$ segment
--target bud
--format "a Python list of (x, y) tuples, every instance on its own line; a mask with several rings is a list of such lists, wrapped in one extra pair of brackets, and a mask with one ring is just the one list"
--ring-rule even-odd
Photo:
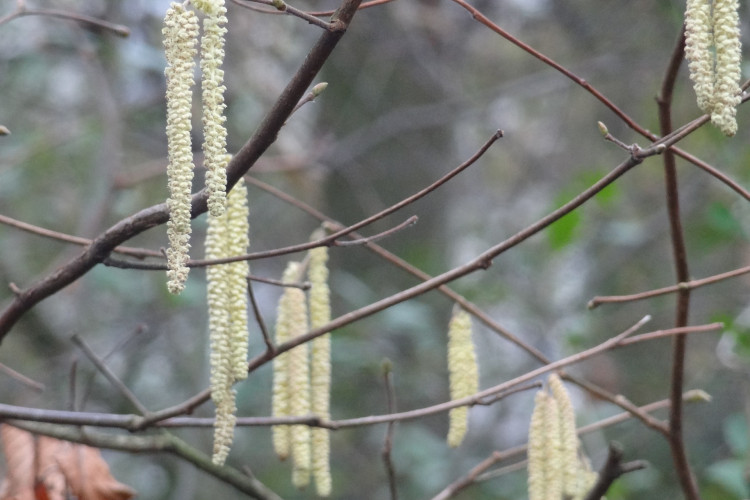
[(311, 92), (314, 98), (316, 98), (324, 92), (328, 85), (328, 83), (326, 82), (322, 82), (317, 84), (312, 88)]

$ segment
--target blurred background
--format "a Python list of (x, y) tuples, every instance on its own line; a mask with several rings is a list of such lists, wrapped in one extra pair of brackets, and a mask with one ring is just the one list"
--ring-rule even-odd
[[(250, 174), (348, 225), (423, 188), (468, 158), (499, 128), (506, 134), (477, 164), (431, 195), (362, 231), (373, 235), (417, 214), (419, 223), (380, 242), (383, 246), (429, 274), (438, 274), (464, 263), (563, 204), (625, 159), (627, 153), (601, 138), (597, 120), (624, 143), (648, 144), (587, 92), (473, 20), (465, 10), (448, 0), (401, 0), (360, 12), (317, 80), (330, 84), (323, 95), (297, 112)], [(132, 35), (124, 39), (65, 20), (30, 16), (0, 25), (0, 122), (13, 132), (0, 140), (0, 213), (41, 227), (91, 238), (118, 220), (166, 199), (165, 85), (161, 25), (168, 1), (29, 0), (29, 7), (65, 9), (129, 26)], [(587, 310), (592, 296), (634, 293), (675, 284), (661, 162), (657, 156), (644, 162), (574, 213), (496, 259), (492, 267), (451, 284), (503, 326), (553, 359), (563, 358), (621, 332), (649, 313), (653, 318), (643, 332), (673, 326), (674, 296)], [(122, 413), (135, 412), (69, 341), (73, 333), (82, 336), (148, 407), (157, 410), (179, 403), (208, 386), (205, 272), (193, 269), (186, 290), (178, 298), (167, 293), (164, 273), (97, 267), (82, 279), (32, 309), (1, 344), (0, 362), (45, 385), (41, 395), (2, 374), (1, 401), (34, 407)], [(644, 127), (658, 132), (655, 96), (682, 24), (682, 1), (478, 0), (472, 4), (505, 29), (591, 83)], [(690, 457), (706, 500), (748, 498), (750, 391), (750, 317), (748, 279), (742, 276), (693, 292), (690, 323), (726, 322), (725, 332), (692, 336), (688, 346), (686, 388), (704, 388), (714, 400), (686, 406), (685, 429)], [(447, 401), (446, 333), (452, 302), (433, 291), (333, 333), (333, 419), (386, 413), (382, 363), (391, 360), (399, 411)], [(262, 14), (230, 3), (225, 76), (230, 153), (243, 145), (301, 62), (321, 30), (291, 16)], [(468, 437), (456, 451), (446, 447), (447, 414), (397, 425), (392, 455), (401, 499), (430, 498), (493, 452), (525, 443), (534, 394), (531, 390), (471, 411)], [(749, 265), (750, 205), (737, 194), (694, 166), (679, 162), (681, 198), (691, 275), (697, 279)], [(618, 480), (608, 499), (680, 497), (667, 443), (638, 422), (631, 421), (586, 436), (583, 443), (595, 467), (602, 466), (609, 440), (622, 442), (626, 459), (647, 459), (652, 466)], [(641, 405), (668, 397), (670, 340), (659, 340), (609, 352), (570, 369)], [(233, 498), (235, 490), (170, 456), (104, 453), (117, 479), (137, 488), (142, 499)], [(330, 250), (334, 317), (416, 285), (416, 279), (359, 246)], [(381, 455), (385, 426), (340, 430), (332, 435), (333, 498), (390, 498)], [(0, 304), (12, 298), (7, 282), (25, 288), (78, 254), (80, 248), (0, 225)], [(256, 252), (305, 241), (320, 222), (259, 188), (250, 186), (251, 246)], [(229, 464), (246, 467), (284, 498), (314, 498), (314, 491), (297, 492), (290, 484), (290, 466), (273, 456), (268, 428), (238, 428)], [(707, 125), (680, 145), (750, 187), (750, 121), (741, 107), (738, 136), (729, 140)], [(534, 359), (475, 321), (482, 388), (493, 386), (539, 366)], [(271, 371), (266, 365), (238, 386), (239, 416), (269, 415)], [(527, 497), (524, 470), (476, 484), (456, 498), (514, 499)], [(700, 115), (683, 65), (675, 93), (674, 124), (681, 124)], [(570, 387), (581, 425), (621, 412)], [(266, 323), (273, 324), (279, 288), (257, 283), (254, 288)], [(278, 279), (290, 256), (251, 262), (253, 275)], [(158, 226), (128, 243), (156, 250), (166, 245), (166, 228)], [(210, 454), (212, 430), (184, 430), (175, 433)], [(204, 215), (194, 222), (192, 257), (203, 257)], [(292, 5), (307, 10), (336, 9), (335, 0), (303, 0)], [(259, 328), (250, 326), (251, 356), (263, 351)], [(202, 140), (197, 112), (193, 141), (198, 150)], [(206, 403), (194, 414), (211, 417), (214, 407)], [(5, 0), (0, 15), (12, 12), (17, 2)], [(746, 35), (750, 11), (741, 11)]]

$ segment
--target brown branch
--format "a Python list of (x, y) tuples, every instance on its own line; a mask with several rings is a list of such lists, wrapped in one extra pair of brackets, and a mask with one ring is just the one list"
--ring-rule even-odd
[(604, 303), (619, 303), (636, 301), (676, 292), (682, 289), (693, 290), (700, 287), (712, 284), (728, 279), (744, 275), (750, 273), (750, 265), (742, 268), (737, 269), (705, 278), (679, 283), (676, 285), (630, 295), (606, 296), (598, 296), (591, 299), (587, 305), (589, 309), (593, 309)]
[[(543, 364), (547, 364), (551, 362), (545, 355), (500, 325), (476, 305), (469, 301), (446, 285), (442, 285), (436, 289), (455, 302), (479, 320), (498, 335), (521, 348)], [(602, 399), (606, 400), (631, 412), (647, 426), (665, 435), (669, 432), (667, 427), (639, 410), (635, 405), (622, 396), (617, 396), (590, 382), (565, 373), (565, 378)], [(246, 176), (244, 180), (302, 210), (338, 230), (345, 226), (315, 209), (278, 189), (251, 176)], [(365, 247), (387, 261), (423, 281), (431, 280), (433, 277), (400, 258), (377, 244), (370, 244)], [(349, 235), (350, 238), (362, 238), (358, 233), (354, 232)]]
[[(249, 4), (255, 0), (230, 0), (235, 4), (244, 8), (258, 12), (274, 15), (284, 14), (286, 12), (275, 9), (274, 10), (257, 7)], [(364, 10), (364, 9), (377, 6), (395, 1), (396, 0), (371, 0), (366, 2), (362, 2), (358, 10)], [(311, 11), (305, 13), (308, 15), (319, 17), (331, 16), (335, 14), (335, 10), (329, 10), (325, 11)]]
[[(403, 291), (336, 318), (326, 325), (312, 330), (278, 347), (280, 353), (307, 342), (321, 335), (357, 320), (364, 318), (402, 302), (423, 294), (438, 287), (479, 270), (489, 268), (496, 257), (521, 243), (580, 206), (632, 168), (641, 163), (646, 156), (656, 154), (658, 147), (635, 151), (632, 156), (590, 187), (556, 210), (502, 242), (494, 246), (467, 263)], [(250, 361), (249, 370), (251, 371), (269, 361), (268, 354), (263, 354)]]
[[(383, 448), (381, 455), (383, 460), (387, 475), (391, 500), (398, 500), (398, 493), (396, 483), (396, 474), (391, 454), (395, 427), (395, 422), (388, 422)], [(390, 360), (386, 360), (383, 364), (383, 375), (385, 387), (387, 404), (387, 412), (390, 414), (396, 412), (395, 392), (392, 379), (392, 368)]]
[(71, 337), (71, 341), (76, 345), (115, 388), (143, 415), (147, 415), (151, 413), (138, 399), (135, 395), (109, 368), (96, 354), (91, 348), (77, 333)]
[(108, 22), (103, 20), (80, 14), (54, 9), (27, 9), (23, 3), (19, 3), (15, 11), (1, 18), (0, 19), (0, 26), (17, 18), (28, 16), (40, 16), (71, 20), (95, 28), (110, 31), (116, 35), (122, 37), (129, 37), (130, 31), (128, 27), (123, 25)]
[[(379, 220), (415, 202), (431, 193), (479, 160), (496, 141), (503, 136), (503, 132), (498, 130), (468, 159), (431, 184), (408, 197), (369, 217), (317, 240), (275, 249), (218, 259), (198, 259), (190, 260), (186, 263), (187, 267), (202, 267), (213, 265), (262, 259), (296, 253), (323, 246), (337, 246), (341, 244), (337, 240)], [(107, 265), (134, 269), (149, 270), (167, 270), (166, 264), (158, 263), (127, 263), (109, 258), (104, 261)], [(370, 237), (376, 239), (388, 235), (413, 223), (416, 219), (412, 217), (392, 230)], [(361, 238), (365, 240), (359, 244), (367, 244), (366, 238)]]
[[(326, 30), (330, 30), (334, 29), (333, 23), (328, 23), (306, 12), (296, 8), (288, 4), (282, 0), (246, 0), (250, 2), (257, 3), (274, 7), (278, 12), (291, 15), (307, 21), (309, 23), (317, 26)], [(245, 7), (249, 7), (245, 3), (238, 0), (232, 0), (233, 3)]]
[[(20, 318), (39, 302), (74, 282), (108, 257), (115, 247), (150, 228), (166, 223), (168, 219), (168, 209), (165, 202), (145, 209), (116, 223), (92, 241), (90, 245), (78, 256), (28, 288), (19, 292), (0, 316), (0, 342)], [(291, 80), (252, 136), (232, 159), (227, 168), (227, 184), (228, 190), (248, 171), (275, 140), (284, 123), (340, 40), (362, 0), (343, 0), (335, 20), (338, 26), (336, 30), (323, 32)], [(192, 218), (206, 212), (207, 193), (204, 189), (192, 197)]]
[(249, 276), (247, 279), (247, 292), (249, 297), (249, 301), (256, 321), (260, 328), (262, 337), (268, 351), (272, 353), (275, 349), (268, 330), (264, 321), (253, 290), (252, 281)]
[[(44, 237), (83, 246), (90, 245), (93, 240), (86, 238), (71, 235), (47, 229), (20, 221), (4, 215), (0, 214), (0, 224), (4, 224), (34, 234)], [(164, 258), (163, 254), (157, 251), (139, 248), (117, 246), (111, 251), (125, 255), (129, 255), (138, 258), (153, 257)]]
[(211, 457), (206, 455), (175, 436), (166, 432), (151, 436), (113, 435), (80, 428), (39, 423), (13, 421), (12, 425), (36, 434), (46, 435), (54, 438), (101, 448), (141, 454), (152, 452), (166, 453), (179, 457), (199, 469), (230, 485), (239, 491), (259, 500), (283, 500), (279, 496), (258, 480), (228, 465), (220, 466), (213, 464)]
[[(677, 335), (673, 341), (673, 347), (670, 397), (672, 401), (669, 425), (669, 442), (673, 460), (682, 490), (688, 500), (698, 500), (700, 496), (695, 478), (689, 465), (683, 437), (682, 396), (684, 381), (684, 369), (687, 335)], [(663, 156), (665, 177), (666, 199), (674, 264), (677, 282), (687, 282), (690, 278), (689, 273), (687, 252), (680, 213), (679, 190), (675, 157), (673, 151), (667, 151)], [(672, 132), (671, 105), (674, 85), (679, 67), (684, 57), (685, 37), (683, 28), (672, 54), (657, 101), (659, 112), (660, 131), (663, 136)], [(687, 325), (690, 305), (690, 290), (683, 288), (678, 290), (675, 317), (675, 326), (679, 328)]]
[(586, 495), (585, 500), (600, 500), (605, 494), (614, 481), (626, 473), (646, 468), (649, 465), (644, 461), (639, 460), (626, 463), (622, 463), (623, 455), (622, 447), (618, 443), (612, 442), (609, 445), (609, 451), (607, 461), (599, 473), (597, 481), (591, 491)]
[(4, 364), (0, 362), (0, 370), (8, 376), (22, 384), (27, 386), (33, 390), (40, 393), (44, 392), (45, 388), (44, 384), (38, 382), (26, 376)]

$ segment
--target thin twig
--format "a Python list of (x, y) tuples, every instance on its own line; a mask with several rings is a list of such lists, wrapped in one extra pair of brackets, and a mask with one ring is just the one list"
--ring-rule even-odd
[[(236, 5), (261, 13), (274, 15), (285, 14), (277, 9), (271, 10), (248, 4), (253, 0), (230, 0)], [(377, 6), (395, 1), (396, 0), (372, 0), (370, 1), (364, 2), (360, 5), (359, 10), (364, 10), (364, 9)], [(336, 12), (333, 10), (329, 10), (325, 11), (311, 11), (306, 13), (312, 16), (321, 17), (332, 16)]]
[(740, 268), (730, 271), (705, 278), (679, 283), (675, 285), (630, 295), (604, 296), (597, 296), (590, 300), (586, 307), (593, 309), (604, 303), (619, 303), (636, 301), (676, 292), (684, 288), (689, 290), (693, 290), (700, 287), (712, 284), (728, 279), (744, 275), (750, 273), (750, 266)]
[(109, 368), (96, 354), (79, 334), (73, 334), (71, 340), (87, 357), (105, 377), (142, 415), (146, 416), (151, 413), (138, 399), (135, 395)]
[(347, 241), (336, 241), (334, 245), (342, 247), (369, 244), (392, 235), (404, 229), (412, 226), (416, 224), (419, 218), (415, 215), (410, 217), (405, 221), (398, 225), (375, 235), (359, 239), (355, 239)]
[(286, 282), (280, 280), (269, 278), (260, 277), (252, 275), (248, 275), (247, 278), (248, 280), (280, 287), (298, 288), (302, 290), (309, 290), (311, 286), (310, 281)]
[(12, 425), (36, 434), (46, 435), (54, 438), (101, 448), (141, 454), (158, 452), (172, 454), (192, 464), (199, 469), (230, 485), (241, 492), (259, 500), (283, 500), (279, 496), (254, 477), (246, 474), (228, 465), (220, 466), (213, 463), (210, 456), (206, 455), (175, 436), (166, 432), (150, 436), (118, 435), (107, 434), (90, 430), (73, 427), (23, 421), (25, 422), (13, 421)]
[(45, 388), (44, 384), (38, 382), (26, 376), (4, 364), (0, 362), (0, 371), (1, 371), (13, 379), (37, 392), (44, 392)]
[[(13, 218), (0, 214), (0, 224), (4, 224), (37, 235), (56, 240), (83, 246), (87, 246), (91, 244), (93, 240), (85, 238), (54, 231), (13, 219)], [(113, 248), (113, 252), (132, 256), (138, 258), (153, 257), (164, 258), (160, 252), (146, 249), (121, 246)]]
[[(436, 289), (458, 304), (501, 337), (518, 346), (544, 365), (552, 361), (538, 350), (515, 335), (499, 324), (477, 306), (456, 292), (446, 285), (441, 285)], [(639, 410), (636, 406), (625, 398), (619, 397), (590, 382), (565, 373), (565, 378), (600, 398), (631, 412), (647, 426), (665, 435), (669, 432), (667, 427)], [(310, 206), (274, 187), (251, 176), (245, 176), (246, 182), (254, 185), (294, 206), (331, 226), (335, 231), (346, 227)], [(377, 255), (421, 280), (426, 281), (433, 279), (433, 277), (400, 258), (377, 244), (371, 243), (365, 246)], [(350, 238), (362, 238), (360, 234), (354, 232), (349, 235)]]
[(53, 17), (63, 19), (70, 20), (96, 28), (107, 30), (121, 37), (128, 37), (130, 33), (129, 27), (122, 25), (108, 22), (103, 20), (80, 14), (54, 9), (28, 9), (24, 6), (19, 4), (16, 10), (0, 19), (0, 25), (4, 24), (18, 18), (26, 16), (34, 16)]
[[(332, 25), (306, 12), (296, 8), (288, 4), (282, 0), (245, 0), (249, 2), (272, 6), (280, 13), (288, 14), (299, 18), (305, 20), (309, 23), (317, 26), (326, 30), (332, 30)], [(232, 0), (232, 2), (240, 6), (248, 7), (246, 3), (239, 0)]]
[(259, 326), (266, 347), (269, 352), (273, 352), (275, 349), (268, 330), (264, 321), (253, 290), (252, 281), (249, 276), (247, 279), (247, 289), (249, 300), (256, 322)]
[[(395, 422), (389, 422), (386, 431), (384, 445), (381, 455), (383, 460), (387, 475), (391, 500), (398, 500), (398, 493), (396, 483), (396, 476), (391, 454), (395, 426)], [(388, 359), (383, 364), (383, 375), (386, 394), (387, 406), (387, 413), (396, 413), (397, 409), (392, 378), (392, 365)]]

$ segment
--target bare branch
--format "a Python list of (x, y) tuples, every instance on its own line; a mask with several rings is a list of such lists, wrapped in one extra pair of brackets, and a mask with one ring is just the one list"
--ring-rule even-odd
[(750, 266), (741, 268), (712, 276), (706, 278), (679, 283), (675, 285), (654, 290), (629, 295), (609, 296), (598, 296), (593, 298), (587, 305), (588, 309), (593, 309), (604, 303), (621, 303), (641, 300), (653, 297), (676, 292), (682, 289), (692, 290), (703, 286), (713, 284), (728, 279), (744, 275), (750, 273)]
[(585, 500), (599, 500), (604, 496), (611, 485), (616, 479), (626, 473), (646, 468), (649, 465), (644, 461), (635, 461), (622, 464), (623, 454), (622, 446), (612, 441), (609, 446), (609, 451), (607, 461), (599, 473), (598, 479), (592, 490), (586, 495)]
[(36, 434), (40, 434), (64, 440), (101, 448), (136, 453), (156, 452), (172, 454), (192, 464), (199, 469), (232, 486), (239, 491), (259, 500), (283, 500), (279, 496), (254, 477), (247, 475), (228, 465), (220, 466), (213, 464), (210, 456), (204, 454), (173, 435), (165, 432), (152, 436), (114, 435), (72, 427), (30, 422), (19, 422), (13, 421), (12, 425)]
[(126, 26), (108, 22), (103, 20), (80, 14), (54, 9), (28, 9), (23, 4), (19, 4), (16, 10), (0, 19), (0, 25), (4, 24), (18, 18), (26, 16), (36, 16), (51, 17), (74, 21), (92, 28), (107, 30), (120, 37), (127, 37), (131, 34), (129, 28)]

